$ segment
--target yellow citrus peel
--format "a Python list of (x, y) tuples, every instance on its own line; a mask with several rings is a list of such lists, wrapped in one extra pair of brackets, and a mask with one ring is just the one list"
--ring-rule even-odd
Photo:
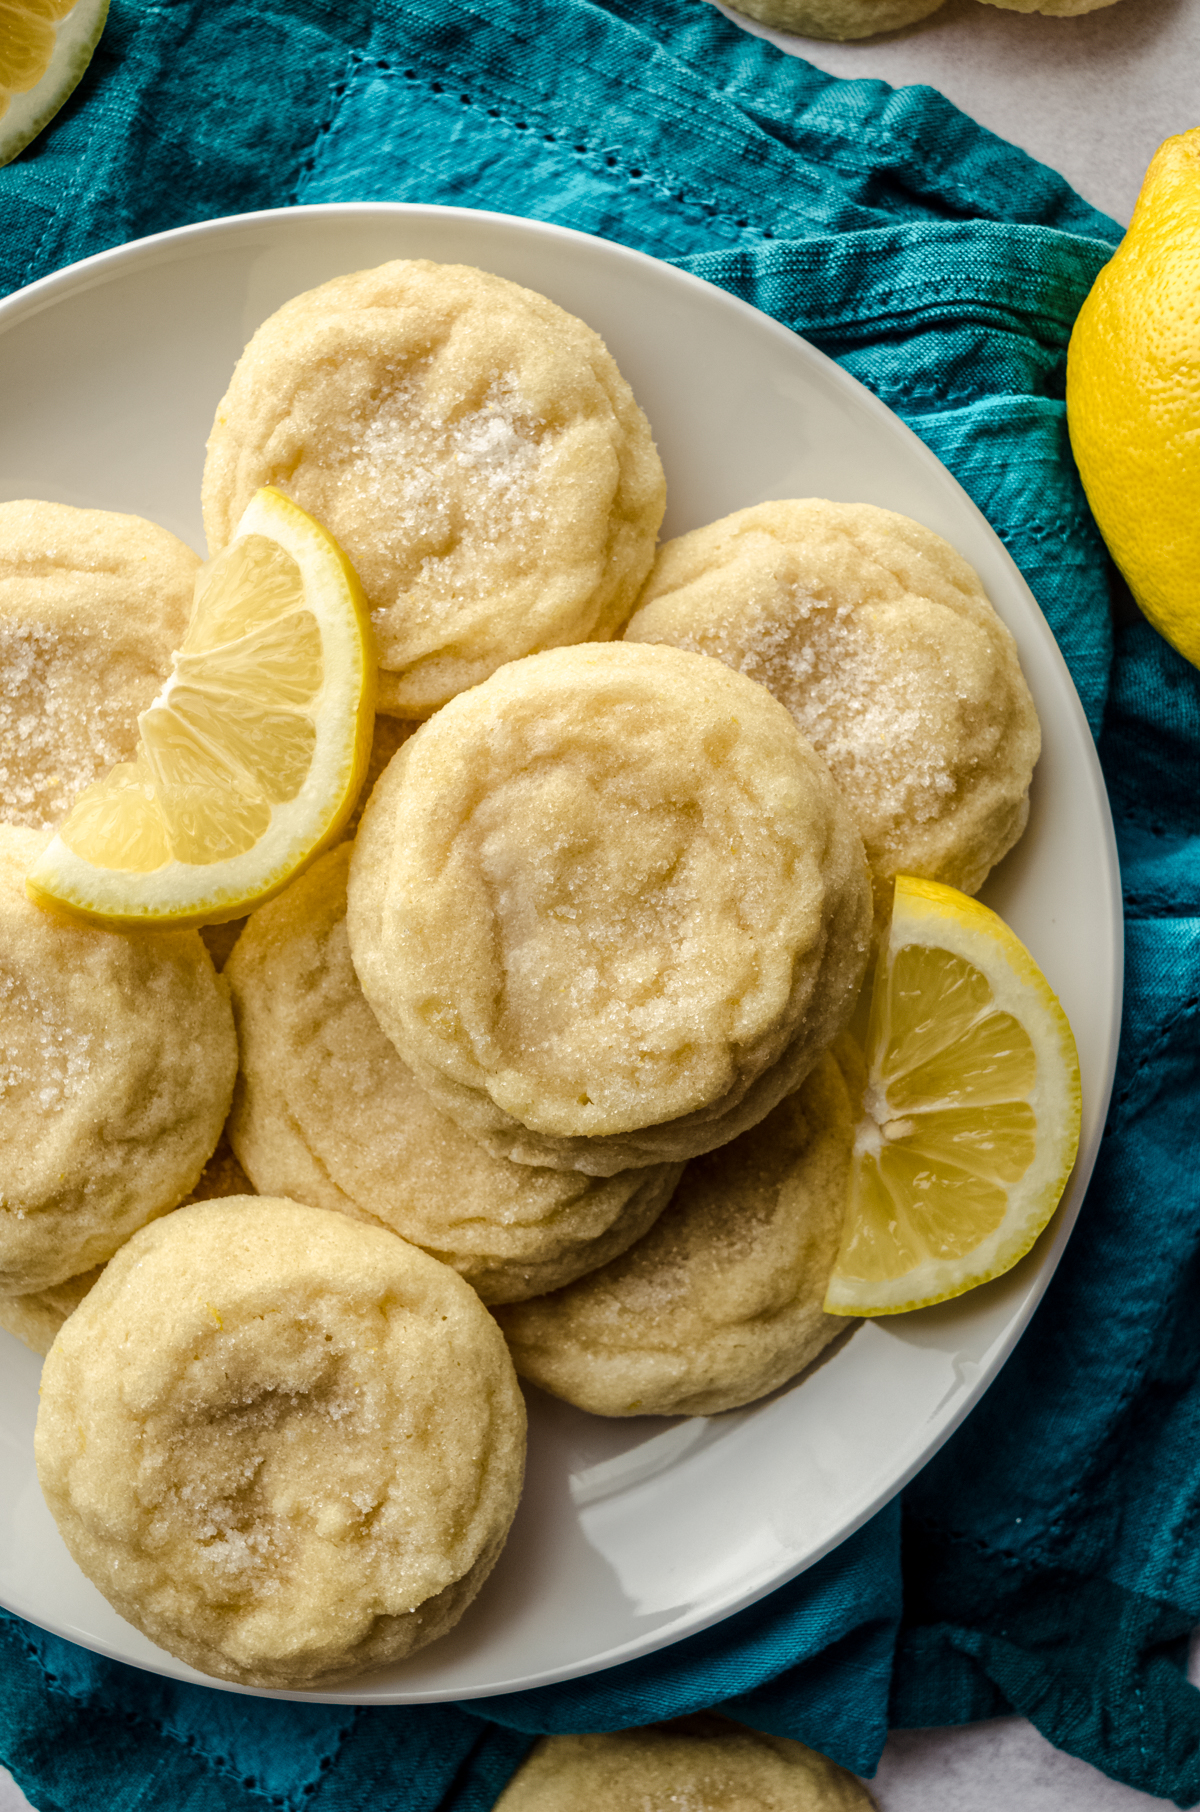
[(1072, 446), (1091, 508), (1115, 560), (1145, 616), (1193, 664), (1200, 665), (1200, 309), (1200, 127), (1165, 142), (1152, 160), (1129, 228), (1114, 257), (1100, 273), (1077, 318), (1068, 353), (1067, 414)]

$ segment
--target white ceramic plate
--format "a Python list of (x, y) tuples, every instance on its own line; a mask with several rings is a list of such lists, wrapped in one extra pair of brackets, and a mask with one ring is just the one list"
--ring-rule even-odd
[[(894, 507), (942, 533), (974, 565), (1015, 636), (1045, 731), (1029, 831), (984, 891), (1027, 943), (1065, 1005), (1079, 1041), (1085, 1117), (1079, 1163), (1057, 1218), (1033, 1252), (1007, 1277), (952, 1304), (859, 1327), (808, 1376), (751, 1408), (709, 1419), (601, 1421), (531, 1392), (530, 1463), (525, 1497), (501, 1563), (455, 1632), (408, 1662), (315, 1697), (364, 1704), (480, 1697), (582, 1675), (661, 1648), (740, 1609), (813, 1564), (879, 1509), (937, 1449), (993, 1380), (1047, 1285), (1078, 1209), (1103, 1127), (1119, 1035), (1123, 930), (1115, 846), (1101, 775), (1079, 701), (1046, 623), (1001, 543), (955, 481), (893, 414), (803, 340), (723, 292), (615, 244), (520, 219), (456, 210), (368, 204), (272, 212), (186, 228), (89, 259), (0, 303), (0, 498), (35, 497), (144, 514), (202, 549), (199, 496), (206, 435), (237, 356), (258, 324), (291, 295), (339, 274), (405, 255), (476, 264), (545, 293), (601, 331), (652, 422), (669, 480), (668, 535), (764, 499), (815, 495)], [(176, 1678), (201, 1679), (121, 1621), (68, 1558), (38, 1491), (31, 1453), (39, 1361), (0, 1332), (0, 1601), (21, 1615), (97, 1651)]]

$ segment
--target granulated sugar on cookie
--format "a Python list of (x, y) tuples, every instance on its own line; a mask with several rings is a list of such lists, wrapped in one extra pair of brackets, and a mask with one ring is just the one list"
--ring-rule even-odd
[(804, 500), (762, 503), (663, 545), (626, 635), (628, 642), (676, 645), (710, 655), (763, 684), (785, 705), (832, 772), (858, 822), (872, 869), (878, 917), (885, 920), (896, 872), (936, 879), (972, 894), (1020, 835), (1028, 818), (1030, 781), (1040, 748), (1040, 728), (1011, 634), (993, 610), (973, 569), (941, 537), (908, 518), (870, 505)]
[(150, 706), (165, 679), (188, 624), (200, 561), (193, 551), (165, 530), (135, 516), (37, 501), (0, 502), (0, 819), (37, 830), (57, 823), (78, 794), (117, 763), (132, 759), (137, 743), (137, 714)]
[(124, 1247), (65, 1325), (45, 1363), (35, 1446), (41, 1487), (72, 1556), (119, 1613), (170, 1653), (219, 1678), (280, 1689), (322, 1685), (410, 1653), (452, 1627), (475, 1596), (498, 1556), (517, 1506), (524, 1468), (525, 1408), (502, 1338), (477, 1296), (454, 1272), (384, 1229), (283, 1200), (236, 1197), (187, 1207), (143, 1230)]
[(24, 875), (44, 844), (46, 834), (0, 825), (0, 1142), (5, 1154), (0, 1204), (0, 1294), (23, 1294), (57, 1285), (109, 1258), (134, 1230), (177, 1205), (196, 1183), (218, 1141), (229, 1107), (238, 1063), (229, 994), (195, 931), (118, 934), (66, 922), (39, 909), (25, 896)]
[(666, 498), (662, 470), (645, 417), (597, 333), (541, 296), (485, 271), (424, 261), (398, 261), (336, 279), (291, 300), (260, 327), (239, 361), (211, 434), (202, 493), (211, 552), (226, 546), (244, 507), (260, 485), (276, 485), (319, 520), (349, 554), (370, 602), (380, 657), (380, 710), (421, 719), (505, 662), (537, 649), (618, 634), (648, 570)]
[(839, 1064), (827, 1054), (796, 1093), (786, 1098), (763, 1121), (722, 1149), (690, 1162), (672, 1201), (648, 1234), (619, 1258), (553, 1294), (496, 1311), (520, 1375), (580, 1408), (607, 1416), (712, 1414), (753, 1401), (798, 1375), (850, 1323), (821, 1310), (844, 1221), (856, 1114)]
[(371, 796), (351, 861), (347, 926), (355, 969), (378, 1021), (435, 1102), (492, 1151), (519, 1161), (599, 1175), (710, 1151), (760, 1119), (797, 1084), (848, 1018), (861, 980), (870, 932), (870, 893), (861, 841), (828, 771), (767, 689), (698, 654), (625, 643), (554, 650), (513, 664), (445, 708), (400, 750)]
[(228, 966), (240, 1043), (240, 1075), (230, 1127), (235, 1146), (259, 1190), (378, 1221), (454, 1267), (490, 1303), (520, 1300), (558, 1287), (615, 1256), (647, 1231), (670, 1197), (683, 1165), (653, 1165), (604, 1179), (517, 1164), (491, 1155), (442, 1113), (417, 1083), (367, 1005), (351, 962), (345, 923), (348, 844), (326, 854), (282, 895), (254, 914)]

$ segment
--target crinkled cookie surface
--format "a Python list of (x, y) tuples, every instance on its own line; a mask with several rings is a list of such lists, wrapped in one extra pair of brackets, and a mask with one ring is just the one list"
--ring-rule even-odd
[(228, 966), (239, 1033), (241, 1069), (231, 1124), (233, 1141), (258, 1189), (377, 1220), (456, 1268), (489, 1303), (512, 1301), (554, 1289), (613, 1257), (645, 1232), (664, 1206), (681, 1172), (681, 1165), (653, 1165), (605, 1179), (520, 1165), (490, 1155), (433, 1104), (377, 1024), (353, 972), (345, 926), (348, 844), (328, 853), (276, 900), (255, 912)]
[(116, 763), (132, 759), (137, 740), (137, 716), (157, 695), (188, 623), (200, 559), (171, 533), (139, 517), (37, 501), (0, 502), (0, 815), (7, 822), (40, 830), (59, 821), (78, 794)]
[(675, 649), (617, 644), (554, 650), (510, 665), (426, 723), (392, 761), (366, 810), (351, 862), (347, 927), (355, 970), (377, 1018), (424, 1088), (471, 1135), (517, 1161), (600, 1174), (709, 1151), (764, 1116), (801, 1078), (849, 1016), (866, 961), (871, 900), (860, 838), (824, 766), (768, 691), (715, 661)]
[(723, 1148), (689, 1163), (673, 1199), (649, 1233), (621, 1257), (551, 1295), (496, 1311), (520, 1374), (578, 1407), (602, 1415), (709, 1415), (753, 1401), (798, 1375), (850, 1322), (824, 1313), (822, 1303), (839, 1244), (846, 1205), (854, 1124), (850, 1094), (837, 1062), (826, 1054), (799, 1088), (757, 1125)]
[(598, 334), (545, 298), (488, 272), (425, 261), (398, 261), (334, 280), (287, 302), (252, 337), (216, 414), (204, 476), (204, 521), (213, 553), (225, 545), (256, 488), (276, 484), (333, 533), (353, 562), (371, 605), (380, 657), (380, 708), (403, 717), (422, 718), (508, 661), (537, 649), (619, 633), (647, 572), (665, 503), (665, 482), (647, 422)]
[(197, 933), (190, 931), (118, 934), (76, 925), (41, 911), (24, 894), (24, 875), (44, 844), (44, 834), (0, 824), (0, 1139), (5, 1153), (0, 1210), (0, 1293), (12, 1295), (54, 1286), (109, 1258), (135, 1229), (178, 1204), (192, 1188), (217, 1144), (229, 1108), (238, 1061), (230, 1000)]
[(974, 571), (944, 539), (906, 517), (869, 505), (802, 500), (760, 504), (663, 545), (625, 637), (628, 641), (671, 644), (711, 655), (766, 686), (781, 701), (827, 763), (859, 824), (873, 874), (879, 917), (887, 916), (895, 873), (910, 873), (974, 892), (1026, 827), (1030, 780), (1040, 749), (1040, 728), (1011, 634), (995, 613)]
[(65, 1325), (45, 1363), (35, 1448), (42, 1490), (74, 1559), (121, 1614), (169, 1652), (216, 1677), (279, 1689), (328, 1683), (412, 1652), (456, 1623), (495, 1562), (516, 1509), (524, 1464), (524, 1406), (502, 1338), (475, 1294), (454, 1272), (389, 1232), (315, 1208), (258, 1196), (191, 1205), (145, 1229), (122, 1249)]

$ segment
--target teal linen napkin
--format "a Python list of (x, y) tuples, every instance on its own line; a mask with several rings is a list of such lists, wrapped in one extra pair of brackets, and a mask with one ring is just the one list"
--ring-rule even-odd
[(0, 1753), (38, 1807), (260, 1808), (488, 1808), (537, 1730), (626, 1727), (717, 1702), (760, 1727), (799, 1737), (869, 1774), (891, 1722), (937, 1724), (1021, 1710), (1052, 1740), (1129, 1783), (1188, 1804), (1200, 1799), (1200, 1700), (1181, 1672), (1186, 1630), (1200, 1619), (1200, 1322), (1192, 1308), (1200, 1275), (1196, 1025), (1200, 996), (1200, 677), (1139, 623), (1112, 640), (1108, 564), (1068, 452), (1063, 401), (1065, 349), (1075, 311), (1121, 234), (1053, 173), (979, 128), (930, 89), (834, 80), (740, 31), (699, 0), (292, 0), (116, 1), (92, 71), (51, 130), (0, 175), (0, 289), (9, 290), (105, 246), (204, 217), (301, 202), (388, 199), (496, 208), (597, 232), (681, 264), (806, 334), (895, 408), (950, 467), (1004, 538), (1053, 626), (1101, 744), (1125, 862), (1130, 972), (1118, 1089), (1097, 1175), (1063, 1265), (1014, 1358), (970, 1421), (896, 1503), (811, 1571), (748, 1611), (657, 1656), (563, 1686), (455, 1707), (360, 1710), (253, 1700), (136, 1674), (8, 1618), (0, 1622)]

